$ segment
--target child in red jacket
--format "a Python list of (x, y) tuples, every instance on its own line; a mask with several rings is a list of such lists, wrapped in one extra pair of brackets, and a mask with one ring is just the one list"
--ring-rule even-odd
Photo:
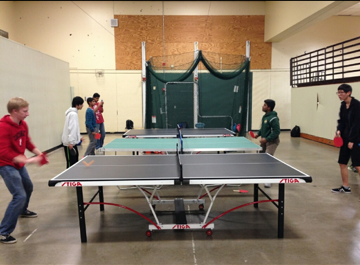
[[(29, 105), (27, 101), (21, 98), (17, 97), (9, 100), (7, 107), (9, 114), (0, 119), (0, 173), (9, 191), (13, 197), (8, 206), (0, 226), (0, 243), (15, 243), (16, 239), (10, 235), (14, 230), (16, 226), (18, 217), (37, 217), (37, 214), (27, 209), (33, 189), (33, 184), (24, 165), (30, 163), (37, 163), (40, 165), (43, 158), (41, 153), (30, 140), (27, 124), (24, 120), (29, 114)], [(29, 158), (25, 157), (25, 148), (38, 156)]]

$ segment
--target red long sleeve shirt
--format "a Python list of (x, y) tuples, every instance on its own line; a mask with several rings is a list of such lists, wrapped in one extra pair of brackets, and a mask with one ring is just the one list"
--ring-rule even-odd
[(28, 131), (28, 127), (25, 121), (21, 121), (20, 124), (16, 124), (10, 119), (10, 115), (6, 115), (0, 119), (0, 166), (12, 166), (17, 169), (21, 169), (25, 164), (15, 163), (14, 164), (13, 160), (16, 156), (25, 154), (25, 150), (33, 151), (36, 147), (31, 141)]
[[(104, 119), (102, 113), (102, 111), (101, 113), (103, 107), (101, 106), (99, 106), (99, 107), (95, 114), (96, 119), (96, 123), (99, 124), (104, 123)], [(101, 102), (97, 102), (93, 107), (94, 111), (95, 109), (100, 103)]]

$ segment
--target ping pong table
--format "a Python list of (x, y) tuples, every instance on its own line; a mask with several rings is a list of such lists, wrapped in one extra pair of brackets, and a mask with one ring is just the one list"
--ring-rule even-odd
[[(164, 155), (120, 156), (86, 156), (75, 164), (50, 180), (48, 184), (51, 187), (75, 187), (77, 194), (77, 202), (81, 241), (87, 243), (85, 211), (90, 205), (100, 205), (100, 211), (104, 211), (104, 205), (110, 205), (120, 207), (132, 211), (150, 222), (146, 235), (150, 237), (153, 231), (166, 230), (176, 230), (199, 229), (205, 230), (207, 235), (211, 235), (214, 228), (214, 222), (222, 216), (244, 206), (253, 205), (256, 209), (260, 203), (270, 202), (278, 208), (278, 238), (284, 238), (284, 222), (285, 184), (312, 183), (312, 177), (266, 153), (201, 154), (194, 155), (188, 154), (180, 154), (178, 149), (175, 154)], [(164, 224), (160, 221), (154, 206), (161, 199), (157, 191), (160, 186), (166, 187), (174, 185), (180, 189), (185, 188), (189, 185), (200, 185), (200, 191), (194, 203), (199, 202), (204, 196), (208, 196), (210, 200), (205, 216), (200, 223), (188, 223), (185, 214), (184, 201), (180, 198), (174, 200), (176, 222)], [(228, 210), (208, 222), (209, 215), (219, 193), (225, 186), (232, 184), (254, 184), (254, 196), (252, 201)], [(127, 206), (104, 201), (103, 186), (135, 186), (144, 196), (152, 214), (153, 220)], [(259, 183), (278, 183), (278, 198), (272, 199), (259, 187)], [(88, 186), (98, 186), (97, 192), (88, 202), (84, 202), (83, 189)], [(145, 185), (154, 187), (152, 192), (148, 192), (141, 187)], [(266, 196), (267, 200), (259, 200), (259, 191)], [(93, 202), (97, 196), (99, 201)], [(216, 184), (216, 188), (210, 188)]]
[(175, 152), (177, 143), (181, 152), (228, 152), (232, 151), (236, 152), (241, 151), (245, 152), (260, 151), (261, 147), (244, 137), (203, 137), (201, 138), (183, 138), (185, 139), (177, 138), (116, 138), (102, 148), (101, 151), (108, 152), (112, 151), (115, 152), (126, 152), (124, 151), (143, 152), (149, 151), (158, 152)]
[[(127, 131), (123, 134), (123, 137), (152, 138), (179, 138), (178, 128), (174, 128), (172, 129), (131, 129)], [(235, 136), (234, 132), (226, 128), (181, 128), (182, 136), (183, 138), (198, 137), (214, 137), (231, 136)]]

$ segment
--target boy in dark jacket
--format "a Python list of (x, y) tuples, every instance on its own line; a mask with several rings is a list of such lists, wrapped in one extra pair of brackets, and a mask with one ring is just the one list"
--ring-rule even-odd
[(84, 156), (93, 155), (95, 155), (95, 151), (97, 140), (95, 137), (96, 131), (97, 133), (96, 119), (95, 114), (93, 108), (96, 102), (95, 101), (92, 97), (87, 98), (87, 100), (89, 106), (87, 110), (86, 111), (86, 119), (85, 121), (87, 133), (89, 137), (89, 144)]
[[(257, 138), (261, 135), (260, 144), (262, 148), (262, 153), (267, 153), (273, 156), (280, 142), (279, 138), (280, 130), (280, 126), (279, 119), (276, 112), (273, 110), (275, 106), (275, 101), (270, 99), (266, 99), (262, 108), (265, 114), (262, 118), (261, 127), (257, 134), (253, 135)], [(271, 187), (271, 183), (266, 183), (265, 185), (266, 189)]]
[(352, 164), (359, 173), (360, 167), (360, 102), (351, 96), (352, 92), (352, 87), (347, 84), (343, 84), (338, 87), (337, 95), (342, 102), (341, 103), (338, 124), (336, 133), (336, 137), (343, 137), (343, 144), (340, 149), (338, 163), (339, 163), (342, 180), (343, 183), (341, 187), (332, 189), (332, 192), (338, 193), (340, 192), (351, 193), (348, 181), (348, 170), (347, 165), (351, 156)]

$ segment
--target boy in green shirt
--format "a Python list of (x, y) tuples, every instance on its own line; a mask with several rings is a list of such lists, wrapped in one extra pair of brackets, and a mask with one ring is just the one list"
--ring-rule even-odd
[[(257, 138), (261, 135), (260, 144), (262, 148), (262, 153), (267, 153), (273, 156), (280, 142), (279, 138), (280, 130), (280, 126), (279, 119), (277, 115), (277, 112), (273, 111), (275, 105), (275, 101), (270, 99), (266, 99), (268, 100), (264, 100), (264, 104), (261, 110), (265, 112), (265, 114), (262, 118), (261, 127), (257, 134), (253, 135)], [(270, 188), (272, 184), (268, 183), (264, 183), (266, 188)]]

